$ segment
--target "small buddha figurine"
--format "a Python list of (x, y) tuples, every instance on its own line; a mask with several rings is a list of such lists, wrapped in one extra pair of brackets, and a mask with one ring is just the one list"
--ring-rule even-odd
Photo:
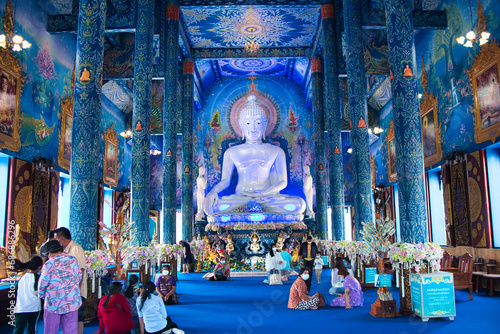
[(406, 64), (406, 69), (405, 67), (403, 76), (406, 77), (413, 77), (413, 74), (411, 69), (408, 64), (407, 66)]
[(308, 218), (312, 218), (313, 220), (315, 215), (314, 213), (312, 207), (313, 209), (313, 191), (312, 187), (313, 183), (313, 179), (311, 174), (310, 171), (310, 166), (304, 166), (303, 169), (304, 174), (303, 175), (303, 189), (306, 201), (306, 209), (305, 216)]
[(85, 66), (80, 77), (80, 81), (90, 81), (90, 73), (86, 68)]
[(202, 167), (199, 167), (199, 176), (198, 176), (196, 181), (197, 185), (197, 209), (196, 220), (201, 220), (205, 217), (204, 206), (205, 195), (205, 191), (207, 184), (207, 182), (205, 176), (205, 172), (206, 168), (204, 166), (200, 166)]

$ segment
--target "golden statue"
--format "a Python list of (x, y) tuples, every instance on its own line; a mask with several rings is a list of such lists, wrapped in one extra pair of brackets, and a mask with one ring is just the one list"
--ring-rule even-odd
[(81, 75), (79, 80), (82, 81), (86, 81), (84, 82), (90, 81), (90, 73), (86, 68), (85, 66), (84, 68)]
[(255, 231), (251, 237), (251, 242), (250, 249), (254, 252), (258, 252), (261, 248), (259, 241), (259, 237)]
[(227, 238), (227, 241), (226, 250), (229, 256), (230, 256), (231, 252), (234, 251), (234, 246), (231, 235), (229, 234)]
[(406, 69), (405, 67), (403, 76), (406, 77), (413, 77), (413, 74), (411, 69), (408, 64), (407, 66), (406, 64)]
[(277, 239), (276, 246), (279, 251), (282, 251), (284, 247), (284, 242), (282, 233), (280, 232), (278, 237)]

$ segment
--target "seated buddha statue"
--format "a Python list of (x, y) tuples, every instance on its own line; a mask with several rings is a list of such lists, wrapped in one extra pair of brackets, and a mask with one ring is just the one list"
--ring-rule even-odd
[[(257, 104), (255, 95), (251, 94), (248, 98), (248, 104), (241, 111), (238, 122), (242, 132), (244, 143), (228, 148), (225, 152), (223, 157), (222, 174), (220, 182), (214, 186), (205, 199), (205, 212), (210, 215), (228, 214), (246, 212), (240, 208), (248, 205), (260, 208), (260, 212), (279, 214), (286, 214), (291, 213), (300, 214), (307, 208), (304, 201), (301, 197), (279, 194), (287, 185), (287, 170), (285, 153), (280, 147), (263, 142), (268, 121), (265, 111)], [(219, 198), (218, 194), (230, 185), (232, 173), (236, 167), (238, 175), (238, 182), (235, 190), (235, 194)]]

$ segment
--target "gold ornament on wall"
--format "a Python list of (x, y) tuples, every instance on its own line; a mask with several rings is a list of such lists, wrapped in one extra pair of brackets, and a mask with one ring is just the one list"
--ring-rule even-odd
[(424, 162), (425, 167), (431, 167), (442, 159), (441, 136), (441, 131), (438, 120), (438, 98), (431, 93), (427, 91), (427, 75), (425, 69), (425, 65), (422, 58), (422, 82), (424, 93), (420, 105), (422, 139)]
[(104, 138), (105, 140), (105, 148), (103, 162), (103, 178), (104, 182), (110, 186), (118, 186), (118, 178), (117, 167), (118, 163), (119, 141), (116, 133), (112, 123), (111, 127), (106, 130)]
[(474, 105), (473, 109), (474, 119), (474, 136), (477, 144), (490, 140), (495, 143), (496, 138), (500, 136), (500, 46), (494, 41), (482, 47), (474, 59), (472, 67), (468, 72), (472, 84), (473, 90)]
[(396, 157), (396, 146), (394, 130), (394, 124), (392, 119), (391, 118), (390, 126), (388, 130), (386, 138), (386, 142), (388, 150), (388, 174), (389, 182), (396, 182), (397, 180)]

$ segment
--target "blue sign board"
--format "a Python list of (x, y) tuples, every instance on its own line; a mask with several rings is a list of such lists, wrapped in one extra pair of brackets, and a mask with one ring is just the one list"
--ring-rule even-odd
[(377, 274), (375, 277), (375, 287), (391, 287), (392, 285), (392, 275), (386, 274)]
[(375, 267), (366, 267), (365, 270), (365, 283), (375, 283), (375, 276), (377, 273), (377, 268)]
[(410, 274), (410, 281), (412, 304), (412, 309), (415, 315), (420, 316), (424, 322), (429, 318), (440, 317), (449, 317), (452, 321), (456, 314), (453, 278), (453, 274), (444, 272), (437, 273), (421, 274)]

